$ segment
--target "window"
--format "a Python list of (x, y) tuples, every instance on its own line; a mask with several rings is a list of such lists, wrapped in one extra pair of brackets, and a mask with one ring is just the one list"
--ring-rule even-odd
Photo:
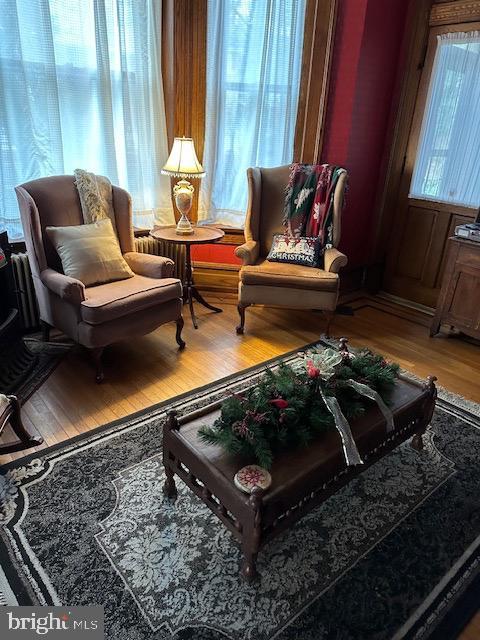
[(161, 3), (154, 0), (6, 0), (2, 5), (0, 20), (0, 226), (8, 229), (10, 239), (22, 235), (14, 186), (24, 181), (47, 175), (71, 174), (77, 167), (101, 174), (131, 192), (135, 213), (134, 222), (140, 226), (150, 226), (154, 217), (164, 223), (173, 222), (169, 181), (159, 173), (168, 154), (158, 38)]
[(246, 169), (251, 166), (271, 167), (290, 163), (292, 159), (300, 79), (304, 26), (305, 0), (208, 0), (206, 126), (203, 164), (207, 173), (201, 185), (199, 220), (243, 228), (247, 197)]
[(480, 31), (463, 33), (450, 33), (439, 36), (430, 85), (409, 197), (446, 202), (475, 207), (480, 206)]

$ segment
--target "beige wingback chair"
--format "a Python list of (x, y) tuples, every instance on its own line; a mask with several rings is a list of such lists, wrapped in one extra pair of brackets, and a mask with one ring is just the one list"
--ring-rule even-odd
[(336, 248), (340, 240), (341, 226), (341, 216), (347, 176), (346, 172), (339, 177), (334, 196), (334, 221), (333, 246), (325, 251), (323, 269), (309, 267), (286, 263), (270, 262), (266, 260), (275, 233), (284, 233), (282, 222), (285, 197), (285, 190), (289, 177), (289, 165), (273, 168), (249, 168), (247, 173), (249, 197), (246, 216), (245, 233), (246, 242), (237, 248), (235, 254), (244, 261), (240, 271), (238, 306), (240, 323), (237, 327), (238, 335), (244, 332), (245, 310), (249, 305), (257, 304), (316, 310), (322, 310), (327, 318), (327, 336), (337, 303), (339, 291), (339, 270), (347, 264), (347, 257)]
[(113, 203), (118, 240), (124, 257), (135, 275), (125, 280), (87, 287), (80, 281), (63, 274), (61, 262), (45, 231), (46, 226), (78, 225), (83, 223), (81, 207), (73, 176), (64, 175), (37, 179), (16, 187), (26, 245), (45, 338), (48, 340), (49, 328), (55, 326), (75, 341), (90, 349), (96, 366), (96, 379), (99, 383), (103, 378), (101, 358), (104, 347), (112, 343), (148, 333), (167, 322), (177, 321), (176, 341), (181, 349), (186, 345), (180, 335), (183, 327), (182, 310), (182, 287), (180, 281), (173, 277), (174, 262), (168, 258), (135, 253), (130, 194), (118, 187), (113, 186)]

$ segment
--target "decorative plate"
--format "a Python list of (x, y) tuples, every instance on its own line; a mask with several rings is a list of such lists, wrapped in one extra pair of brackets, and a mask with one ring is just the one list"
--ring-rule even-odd
[(254, 487), (257, 486), (265, 490), (269, 488), (272, 480), (269, 472), (265, 469), (257, 465), (247, 465), (237, 472), (234, 477), (234, 482), (237, 488), (238, 488), (246, 493), (251, 493)]

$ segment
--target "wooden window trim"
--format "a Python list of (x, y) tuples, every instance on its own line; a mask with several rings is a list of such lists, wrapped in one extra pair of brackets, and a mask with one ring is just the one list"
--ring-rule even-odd
[(337, 0), (307, 0), (302, 58), (302, 68), (294, 145), (294, 161), (309, 163), (318, 163), (322, 161), (323, 142), (324, 138), (326, 114), (329, 90), (331, 65), (333, 56), (337, 10)]
[[(175, 136), (193, 137), (198, 158), (202, 163), (205, 131), (206, 68), (207, 10), (207, 0), (162, 0), (162, 73), (165, 102), (168, 140), (170, 149)], [(190, 179), (195, 189), (190, 218), (194, 223), (197, 219), (200, 180)], [(181, 216), (172, 202), (176, 219)], [(178, 179), (171, 179), (172, 188)]]
[(242, 229), (231, 228), (219, 227), (224, 231), (225, 235), (220, 242), (220, 244), (224, 244), (238, 246), (244, 244), (245, 240), (244, 230)]
[(480, 0), (454, 0), (456, 1), (443, 2), (434, 4), (430, 13), (430, 26), (435, 27), (445, 25), (450, 25), (480, 21)]

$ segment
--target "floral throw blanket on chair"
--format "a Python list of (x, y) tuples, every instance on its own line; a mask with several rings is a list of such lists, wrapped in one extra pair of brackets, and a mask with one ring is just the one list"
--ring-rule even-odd
[(321, 248), (332, 243), (333, 235), (333, 219), (335, 187), (341, 174), (346, 170), (342, 168), (331, 164), (314, 165), (295, 163), (291, 165), (289, 181), (286, 190), (283, 222), (289, 235), (295, 237), (319, 237)]

